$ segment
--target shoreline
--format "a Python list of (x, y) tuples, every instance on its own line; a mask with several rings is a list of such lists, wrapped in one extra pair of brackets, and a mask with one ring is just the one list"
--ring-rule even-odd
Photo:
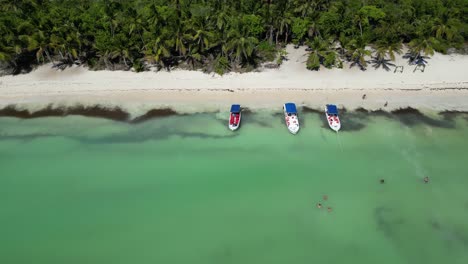
[[(37, 118), (56, 117), (79, 116), (93, 118), (99, 118), (132, 124), (139, 124), (154, 119), (174, 116), (209, 113), (219, 113), (223, 111), (207, 111), (187, 113), (178, 112), (170, 108), (157, 108), (151, 109), (141, 115), (135, 116), (117, 106), (112, 108), (97, 105), (91, 106), (78, 105), (71, 107), (49, 105), (46, 107), (32, 111), (24, 108), (19, 108), (15, 105), (11, 105), (0, 109), (0, 118), (36, 119)], [(348, 109), (344, 108), (340, 109), (340, 116), (345, 120), (349, 127), (344, 130), (349, 131), (357, 130), (352, 127), (357, 119), (366, 120), (371, 117), (383, 117), (397, 120), (406, 125), (411, 126), (417, 124), (423, 124), (436, 127), (447, 128), (454, 128), (453, 120), (460, 116), (468, 121), (468, 111), (452, 111), (448, 110), (442, 111), (422, 111), (410, 107), (400, 108), (388, 111), (381, 109), (371, 110), (360, 107), (355, 109)], [(315, 114), (321, 116), (324, 114), (324, 109), (314, 108), (306, 106), (299, 106), (299, 112), (300, 116), (306, 114)], [(244, 114), (253, 115), (258, 114), (266, 109), (259, 109), (243, 108)], [(271, 114), (280, 113), (280, 109), (276, 110), (269, 108)], [(325, 128), (328, 125), (325, 120), (322, 120)], [(228, 109), (223, 112), (228, 113)]]
[(119, 108), (128, 113), (130, 117), (140, 116), (153, 109), (170, 109), (178, 113), (192, 113), (228, 111), (230, 104), (239, 102), (243, 107), (255, 110), (262, 109), (276, 109), (281, 110), (283, 104), (288, 101), (294, 101), (297, 105), (321, 110), (328, 103), (336, 104), (341, 108), (351, 110), (362, 108), (369, 110), (382, 110), (388, 112), (407, 107), (417, 109), (423, 112), (468, 111), (468, 89), (420, 90), (407, 90), (355, 89), (300, 90), (291, 89), (287, 90), (279, 89), (257, 90), (253, 89), (241, 91), (187, 91), (183, 90), (173, 91), (160, 90), (156, 91), (127, 91), (97, 92), (93, 94), (85, 93), (71, 93), (37, 95), (33, 97), (24, 95), (11, 97), (0, 96), (0, 109), (15, 105), (18, 109), (27, 110), (34, 112), (47, 108), (71, 108), (82, 107), (91, 108), (97, 106), (110, 109)]
[(306, 69), (305, 64), (307, 53), (304, 47), (297, 49), (287, 46), (288, 58), (278, 69), (265, 69), (259, 72), (239, 73), (231, 73), (222, 76), (195, 71), (181, 70), (139, 73), (120, 71), (89, 71), (86, 67), (75, 66), (62, 70), (51, 69), (51, 65), (44, 65), (30, 73), (22, 75), (0, 77), (0, 109), (13, 105), (34, 112), (52, 105), (53, 107), (100, 106), (107, 108), (119, 107), (133, 117), (142, 115), (152, 109), (168, 108), (180, 113), (188, 113), (222, 111), (229, 108), (230, 104), (237, 103), (251, 109), (280, 109), (285, 102), (291, 101), (300, 106), (321, 109), (328, 103), (337, 104), (340, 108), (378, 110), (392, 111), (397, 109), (409, 107), (424, 111), (468, 111), (468, 75), (465, 70), (468, 63), (468, 55), (444, 55), (437, 53), (430, 58), (424, 72), (416, 71), (399, 55), (394, 65), (405, 65), (404, 73), (395, 73), (369, 67), (365, 72), (347, 65), (342, 69), (322, 69), (318, 71), (310, 71)]

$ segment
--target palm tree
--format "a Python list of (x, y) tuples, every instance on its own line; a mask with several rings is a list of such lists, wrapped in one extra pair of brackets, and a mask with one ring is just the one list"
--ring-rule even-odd
[(228, 39), (227, 48), (228, 52), (237, 63), (248, 62), (246, 61), (251, 61), (258, 43), (258, 39), (254, 37), (248, 36), (243, 36), (236, 30), (232, 30), (227, 34)]
[(266, 3), (266, 9), (264, 13), (265, 26), (268, 28), (267, 33), (267, 39), (268, 39), (270, 44), (274, 43), (273, 42), (274, 32), (274, 25), (271, 7), (272, 3), (272, 0), (265, 0), (262, 2)]
[(145, 27), (144, 19), (143, 19), (141, 14), (137, 13), (136, 10), (132, 9), (130, 9), (129, 12), (130, 21), (128, 21), (129, 31), (129, 35), (132, 35), (133, 32), (136, 32), (138, 35), (141, 41), (143, 46), (145, 45), (144, 38), (143, 40), (142, 32)]
[(50, 55), (49, 51), (49, 47), (50, 45), (49, 40), (45, 35), (43, 31), (39, 30), (37, 32), (30, 36), (25, 35), (19, 36), (19, 38), (27, 43), (27, 50), (30, 51), (35, 51), (36, 58), (37, 62), (44, 62), (44, 53), (46, 58), (55, 65), (55, 64)]
[(22, 4), (18, 1), (4, 0), (0, 0), (0, 10), (4, 12), (14, 12), (18, 10), (19, 9), (18, 5)]
[(202, 52), (204, 52), (207, 47), (208, 49), (211, 45), (211, 42), (214, 38), (215, 37), (214, 33), (203, 28), (200, 28), (195, 30), (195, 33), (192, 39), (198, 46), (199, 50)]
[(192, 70), (194, 70), (195, 69), (195, 65), (202, 60), (202, 56), (199, 52), (199, 49), (197, 45), (195, 45), (191, 44), (193, 45), (189, 45), (188, 51), (184, 57), (186, 62), (190, 65)]
[(187, 45), (190, 41), (192, 38), (192, 36), (183, 32), (182, 33), (183, 27), (181, 26), (180, 25), (177, 31), (174, 36), (174, 37), (171, 41), (173, 44), (173, 46), (175, 49), (179, 54), (179, 56), (184, 56), (186, 53), (187, 49)]
[(367, 66), (367, 62), (365, 57), (371, 55), (371, 51), (364, 48), (357, 48), (352, 52), (351, 59), (352, 63), (351, 63), (350, 67), (352, 67), (356, 65), (362, 70), (365, 71)]
[(216, 26), (220, 31), (224, 31), (227, 25), (228, 26), (231, 19), (232, 19), (229, 15), (229, 11), (224, 8), (223, 9), (223, 10), (219, 12), (217, 16), (216, 17)]
[(358, 38), (360, 39), (355, 39), (351, 40), (346, 48), (347, 53), (346, 55), (347, 59), (351, 62), (350, 67), (358, 66), (362, 71), (366, 70), (367, 64), (367, 62), (366, 57), (371, 55), (371, 51), (366, 49), (366, 47), (365, 43), (362, 38)]
[[(425, 57), (434, 55), (434, 45), (438, 45), (438, 40), (433, 37), (425, 38), (426, 37), (422, 37), (411, 40), (408, 44), (410, 48), (407, 54), (403, 57), (409, 59), (409, 63), (412, 64), (420, 65), (424, 65), (428, 62), (425, 60), (429, 57)], [(423, 54), (426, 55), (426, 56), (423, 56)]]
[(13, 49), (11, 48), (4, 47), (0, 47), (0, 61), (4, 61), (7, 62), (11, 60), (12, 58), (11, 54)]
[(342, 59), (345, 59), (347, 54), (346, 47), (348, 47), (349, 46), (352, 39), (348, 37), (343, 33), (341, 33), (338, 39), (339, 47), (338, 45), (337, 50), (339, 54)]
[(445, 21), (445, 22), (441, 19), (437, 18), (433, 27), (432, 28), (434, 34), (437, 39), (441, 39), (452, 40), (457, 33), (458, 35), (458, 33), (461, 23), (458, 19), (454, 18), (451, 18)]
[(296, 12), (298, 12), (301, 16), (302, 18), (306, 17), (314, 12), (316, 7), (316, 1), (318, 0), (296, 0), (294, 6), (296, 6), (295, 11)]
[(372, 66), (376, 69), (377, 69), (381, 67), (387, 71), (389, 71), (391, 66), (395, 67), (395, 64), (391, 63), (391, 61), (390, 59), (386, 59), (387, 53), (387, 49), (384, 47), (378, 47), (375, 52), (374, 56), (371, 61), (374, 65)]
[[(400, 42), (394, 43), (380, 42), (382, 43), (378, 43), (373, 57), (371, 61), (374, 65), (372, 66), (376, 69), (380, 68), (381, 67), (387, 71), (391, 70), (390, 69), (390, 66), (395, 67), (395, 64), (392, 63), (392, 61), (395, 61), (395, 53), (397, 54), (401, 54), (402, 50), (402, 43)], [(387, 55), (388, 57), (390, 59), (387, 59)]]
[(395, 61), (396, 57), (395, 54), (399, 54), (399, 56), (402, 52), (402, 50), (403, 46), (401, 42), (396, 42), (394, 43), (386, 44), (385, 47), (386, 50), (388, 55), (391, 60), (391, 61)]
[(151, 63), (155, 63), (159, 69), (166, 66), (164, 62), (164, 58), (171, 56), (170, 52), (168, 42), (159, 37), (147, 43), (145, 49), (145, 60)]
[(278, 44), (279, 39), (279, 35), (280, 36), (284, 34), (285, 35), (284, 40), (286, 43), (288, 40), (288, 38), (290, 30), (290, 26), (292, 22), (290, 13), (287, 13), (282, 16), (281, 16), (277, 19), (275, 19), (275, 28), (277, 28), (276, 35), (276, 44)]
[(358, 12), (354, 17), (354, 23), (358, 24), (360, 31), (360, 35), (362, 38), (363, 34), (363, 25), (366, 25), (368, 23), (368, 19), (366, 15), (362, 12)]
[(219, 55), (214, 59), (213, 64), (213, 71), (220, 75), (224, 74), (226, 71), (230, 70), (229, 62), (228, 58), (221, 55)]
[(309, 70), (319, 70), (321, 64), (327, 68), (331, 68), (336, 65), (337, 57), (337, 53), (332, 47), (333, 43), (329, 41), (324, 40), (320, 38), (315, 38), (309, 45), (311, 49), (306, 65)]

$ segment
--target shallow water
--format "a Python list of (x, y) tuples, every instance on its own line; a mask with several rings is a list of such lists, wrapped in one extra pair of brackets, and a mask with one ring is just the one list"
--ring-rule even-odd
[[(467, 151), (468, 121), (464, 115), (425, 117), (413, 113), (398, 115), (370, 115), (363, 113), (347, 113), (343, 115), (343, 131), (337, 134), (326, 128), (321, 115), (310, 112), (301, 114), (301, 131), (295, 136), (288, 133), (280, 113), (259, 112), (244, 114), (242, 127), (235, 134), (227, 130), (227, 113), (164, 117), (136, 124), (76, 116), (32, 119), (0, 118), (0, 263), (253, 263), (382, 263), (468, 263), (468, 194)], [(431, 179), (429, 183), (422, 182), (425, 175)], [(322, 210), (315, 207), (318, 202), (323, 204)], [(322, 195), (329, 195), (325, 202)]]

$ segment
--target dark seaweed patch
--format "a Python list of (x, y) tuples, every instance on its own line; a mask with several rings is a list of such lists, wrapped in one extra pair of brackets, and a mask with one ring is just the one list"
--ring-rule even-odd
[(431, 220), (430, 223), (431, 227), (436, 230), (440, 230), (441, 228), (441, 226), (439, 222), (435, 220)]
[(468, 112), (462, 111), (443, 111), (438, 114), (442, 116), (444, 120), (449, 121), (453, 121), (456, 117), (461, 116), (466, 120), (468, 120)]
[[(343, 132), (350, 131), (359, 131), (365, 128), (366, 126), (365, 124), (360, 122), (354, 121), (352, 120), (354, 119), (348, 119), (344, 125), (342, 125), (342, 129), (339, 131), (345, 131)], [(325, 122), (326, 124), (326, 121)]]
[[(371, 117), (376, 116), (380, 116), (388, 118), (392, 118), (392, 114), (379, 109), (379, 110), (372, 111), (362, 108), (358, 108), (352, 111), (348, 111), (345, 107), (340, 110), (340, 118), (342, 123), (342, 127), (340, 131), (345, 132), (349, 132), (362, 130), (366, 127), (365, 123), (368, 122)], [(306, 108), (308, 112), (320, 114), (320, 119), (322, 124), (321, 127), (324, 128), (328, 128), (328, 122), (324, 116), (324, 112), (309, 108)]]
[(369, 111), (368, 110), (361, 107), (360, 107), (356, 109), (355, 108), (355, 112), (360, 113), (369, 113)]
[(162, 128), (143, 133), (139, 133), (139, 131), (135, 131), (129, 134), (122, 134), (112, 135), (100, 138), (71, 137), (83, 143), (101, 144), (124, 143), (137, 143), (149, 141), (161, 140), (165, 140), (171, 137), (176, 136), (183, 138), (217, 139), (232, 138), (240, 135), (237, 133), (232, 133), (224, 135), (220, 135), (197, 132), (184, 132), (174, 131), (167, 128)]
[(164, 108), (160, 109), (154, 109), (150, 110), (143, 115), (136, 118), (131, 121), (133, 123), (140, 123), (151, 119), (165, 117), (173, 116), (178, 114), (177, 112), (169, 108)]
[(228, 246), (226, 245), (214, 250), (211, 257), (213, 263), (224, 263), (228, 262), (229, 263), (233, 263), (232, 259), (234, 257), (232, 249)]
[(315, 113), (321, 115), (319, 114), (324, 114), (324, 111), (322, 111), (315, 109), (304, 106), (303, 108), (302, 106), (302, 111), (305, 113)]
[(106, 108), (99, 106), (86, 107), (84, 106), (77, 106), (75, 107), (71, 107), (66, 110), (66, 115), (79, 115), (89, 117), (96, 117), (108, 119), (116, 121), (125, 121), (129, 119), (129, 114), (120, 108), (117, 107), (113, 108)]
[[(366, 112), (361, 111), (357, 112), (349, 112), (345, 109), (343, 108), (340, 112), (340, 118), (342, 125), (342, 127), (340, 131), (346, 132), (347, 131), (358, 131), (363, 129), (366, 127), (365, 122), (367, 122), (370, 117), (370, 115)], [(326, 119), (322, 118), (324, 126), (328, 128), (328, 123)]]
[(57, 136), (53, 134), (37, 133), (39, 134), (35, 134), (17, 135), (0, 135), (0, 140), (20, 140), (27, 141), (36, 139), (41, 138), (48, 137), (52, 137)]
[(432, 221), (429, 221), (430, 226), (436, 231), (441, 233), (446, 241), (446, 242), (450, 244), (452, 242), (458, 242), (462, 244), (463, 246), (467, 247), (468, 245), (468, 237), (464, 232), (457, 229), (448, 228), (441, 225), (438, 221), (434, 220), (430, 220)]
[[(137, 143), (144, 142), (152, 140), (163, 140), (168, 138), (172, 136), (179, 136), (183, 138), (195, 138), (210, 139), (214, 139), (233, 138), (239, 135), (234, 133), (229, 135), (216, 135), (203, 133), (183, 132), (177, 132), (175, 133), (165, 134), (161, 133), (147, 134), (146, 135), (135, 133), (131, 135), (116, 135), (99, 138), (89, 138), (77, 136), (68, 136), (72, 139), (83, 143), (94, 144), (107, 144), (130, 143)], [(28, 135), (0, 135), (0, 140), (22, 140), (27, 141), (45, 137), (53, 137), (57, 135), (51, 134), (30, 134)]]
[[(253, 118), (252, 121), (262, 127), (267, 128), (272, 128), (273, 126), (272, 127), (271, 123), (263, 121), (258, 118)], [(248, 120), (247, 123), (250, 123)]]
[(250, 110), (244, 111), (243, 109), (242, 114), (242, 119), (241, 126), (245, 123), (249, 124), (253, 123), (257, 124), (261, 127), (270, 128), (272, 127), (271, 123), (265, 121), (256, 114)]
[(389, 237), (393, 237), (395, 232), (396, 226), (402, 224), (406, 221), (400, 218), (396, 219), (392, 219), (392, 216), (393, 210), (389, 208), (385, 207), (381, 206), (383, 207), (377, 207), (374, 211), (374, 218), (376, 222), (378, 229), (383, 232), (385, 236)]
[(54, 116), (61, 116), (63, 115), (62, 111), (56, 111), (58, 110), (53, 111), (50, 109), (52, 109), (51, 105), (46, 108), (36, 112), (32, 113), (26, 110), (18, 110), (14, 105), (10, 105), (0, 110), (0, 116), (4, 116), (20, 118), (25, 119), (34, 118), (44, 116), (47, 114), (50, 114)]
[(415, 115), (422, 116), (422, 113), (416, 109), (409, 107), (405, 108), (402, 108), (391, 111), (391, 113), (395, 114), (396, 115), (412, 114)]
[(379, 109), (380, 110), (370, 111), (370, 115), (374, 116), (390, 118), (392, 117), (392, 114), (386, 111)]
[(43, 117), (62, 117), (70, 115), (78, 115), (90, 117), (97, 117), (109, 119), (117, 121), (127, 121), (130, 115), (118, 107), (114, 108), (107, 108), (99, 106), (95, 106), (87, 107), (83, 106), (67, 107), (61, 107), (55, 108), (50, 105), (43, 109), (34, 112), (30, 112), (27, 110), (18, 110), (13, 104), (12, 106), (8, 106), (0, 110), (0, 116), (6, 116), (19, 118), (26, 119), (38, 118)]
[(398, 119), (402, 123), (407, 126), (414, 126), (420, 124), (424, 124), (435, 127), (446, 128), (455, 128), (455, 123), (451, 120), (441, 119), (443, 120), (434, 119), (426, 116), (417, 110), (412, 108), (402, 108), (392, 111), (392, 112)]
[[(134, 123), (140, 123), (152, 119), (180, 115), (172, 109), (168, 108), (150, 110), (143, 115), (132, 120), (128, 120), (130, 115), (119, 107), (112, 108), (108, 108), (97, 105), (93, 106), (57, 107), (50, 105), (40, 110), (32, 112), (18, 109), (13, 105), (0, 109), (0, 116), (16, 117), (26, 119), (45, 117), (62, 117), (70, 115), (79, 115), (89, 117), (96, 117), (125, 122)], [(389, 113), (380, 109), (375, 111), (370, 111), (363, 108), (359, 108), (353, 111), (348, 111), (344, 108), (340, 110), (340, 116), (343, 123), (342, 131), (359, 131), (366, 127), (365, 123), (373, 116), (376, 116), (396, 119), (408, 126), (414, 126), (420, 124), (443, 128), (455, 128), (455, 118), (461, 115), (464, 119), (468, 121), (468, 112), (452, 111), (448, 111), (440, 112), (441, 119), (435, 119), (427, 116), (415, 109), (411, 108), (403, 108), (395, 110)], [(243, 123), (249, 123), (254, 122), (263, 127), (271, 127), (271, 124), (255, 117), (255, 112), (247, 108), (243, 108)], [(323, 111), (307, 107), (302, 107), (302, 112), (305, 114), (311, 113), (319, 115), (322, 122), (322, 127), (327, 129), (328, 125), (323, 115)], [(278, 118), (279, 123), (283, 122), (283, 114), (280, 112), (276, 112), (271, 115)], [(305, 125), (304, 120), (300, 119), (301, 123)]]
[(387, 237), (391, 237), (393, 234), (393, 229), (390, 223), (387, 219), (387, 215), (392, 212), (389, 208), (383, 207), (379, 207), (374, 210), (374, 216), (378, 229), (384, 233)]
[(243, 113), (250, 114), (255, 113), (249, 108), (245, 107), (241, 107), (242, 114)]

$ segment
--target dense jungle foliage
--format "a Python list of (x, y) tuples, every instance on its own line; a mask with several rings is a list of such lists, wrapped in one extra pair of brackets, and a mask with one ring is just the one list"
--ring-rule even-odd
[(212, 0), (0, 0), (0, 60), (16, 73), (23, 72), (40, 63), (51, 62), (58, 67), (76, 64), (84, 64), (94, 69), (131, 69), (142, 71), (151, 66), (169, 69), (176, 66), (221, 73), (233, 70), (244, 71), (254, 69), (260, 62), (269, 61), (280, 64), (285, 44), (307, 45), (310, 53), (307, 62), (307, 68), (317, 70), (322, 66), (329, 68), (342, 66), (344, 62), (366, 69), (370, 57), (374, 66), (388, 69), (397, 54), (401, 54), (402, 44), (407, 44), (411, 51), (406, 56), (414, 63), (424, 63), (425, 56), (430, 56), (435, 51), (446, 52), (448, 48), (461, 48), (468, 40), (468, 0)]

